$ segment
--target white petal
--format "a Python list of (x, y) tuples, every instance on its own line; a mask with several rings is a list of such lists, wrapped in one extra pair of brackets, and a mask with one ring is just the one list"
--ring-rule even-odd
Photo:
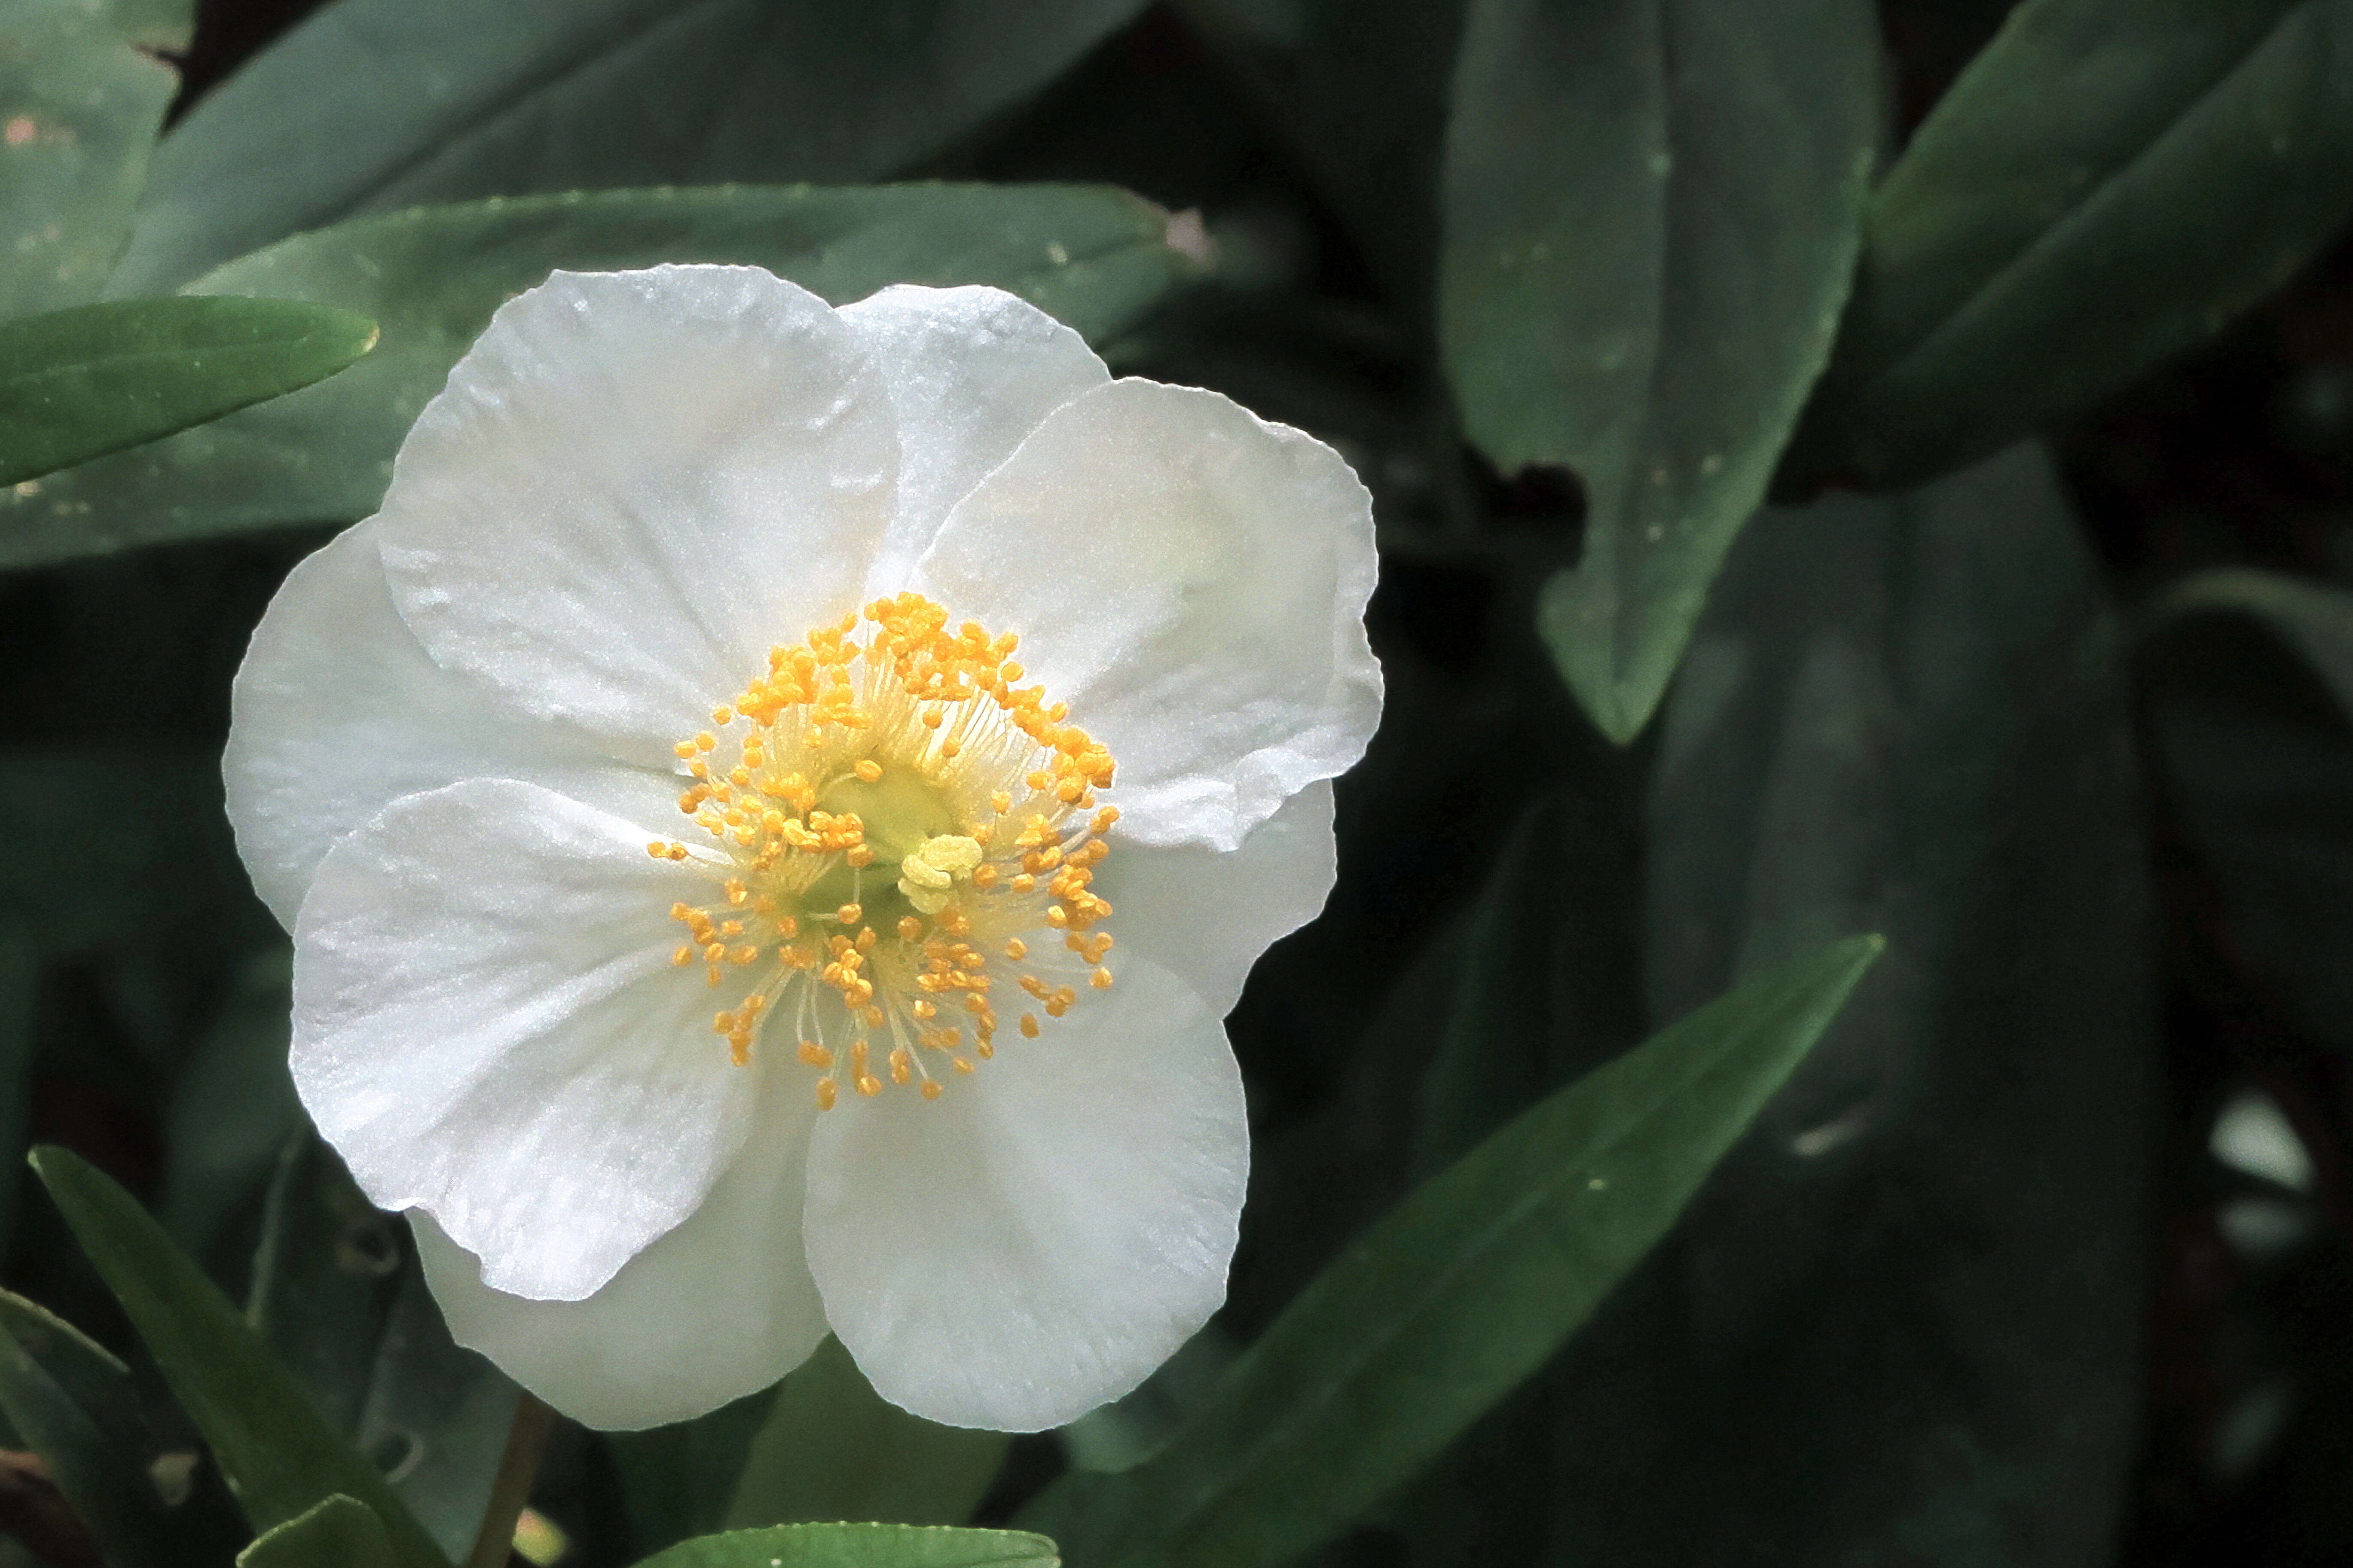
[(750, 1120), (751, 1081), (711, 1028), (715, 999), (699, 966), (672, 967), (681, 929), (668, 916), (674, 901), (715, 902), (717, 869), (650, 858), (643, 834), (628, 823), (529, 783), (477, 779), (401, 799), (336, 845), (323, 859), (297, 920), (291, 1068), (301, 1100), (372, 1200), (387, 1210), (424, 1209), (483, 1265), (491, 1287), (536, 1299), (579, 1300), (605, 1284), (628, 1258), (693, 1211), (742, 1144)]
[(1096, 888), (1115, 910), (1106, 929), (1117, 934), (1117, 953), (1147, 959), (1176, 973), (1220, 1016), (1231, 1011), (1253, 963), (1274, 941), (1314, 919), (1323, 909), (1335, 876), (1333, 789), (1328, 780), (1309, 784), (1250, 832), (1238, 850), (1221, 851), (1198, 844), (1167, 846), (1122, 844), (1096, 872)]
[(540, 783), (664, 833), (673, 827), (679, 780), (672, 773), (617, 763), (573, 731), (504, 708), (483, 684), (450, 675), (433, 663), (393, 608), (370, 521), (348, 530), (296, 566), (259, 624), (232, 692), (233, 721), (223, 765), (228, 809), (240, 853), (264, 901), (290, 931), (312, 873), (329, 847), (397, 797), (472, 777), (499, 776)]
[(1052, 409), (1109, 379), (1108, 372), (1079, 334), (1011, 293), (984, 285), (944, 289), (897, 284), (839, 311), (860, 332), (887, 387), (897, 417), (900, 452), (896, 515), (868, 577), (868, 596), (893, 594), (906, 587), (913, 566), (953, 505), (1011, 453)]
[(916, 574), (916, 585), (959, 616), (1022, 637), (1018, 660), (1114, 756), (1124, 834), (1145, 843), (1203, 842), (1229, 849), (1307, 782), (1340, 773), (1360, 756), (1378, 715), (1382, 682), (1361, 622), (1376, 574), (1368, 495), (1335, 452), (1301, 432), (1263, 422), (1216, 393), (1124, 379), (1080, 395), (1053, 412), (1008, 459), (953, 510)]
[(765, 651), (853, 608), (890, 514), (896, 435), (889, 399), (853, 331), (813, 294), (754, 268), (671, 266), (618, 274), (562, 274), (503, 306), (419, 419), (398, 457), (383, 510), (380, 546), (399, 611), (438, 663), (489, 679), (527, 710), (571, 721), (650, 764), (765, 667)]
[(700, 1208), (624, 1265), (612, 1280), (583, 1301), (536, 1301), (491, 1290), (480, 1283), (479, 1260), (448, 1239), (427, 1215), (415, 1215), (417, 1240), (429, 1282), (458, 1342), (480, 1352), (554, 1408), (595, 1428), (634, 1429), (693, 1417), (771, 1384), (804, 1361), (827, 1331), (822, 1307), (803, 1258), (800, 1229), (807, 1123), (814, 1110), (807, 1074), (788, 1069), (764, 1089), (757, 1131)]
[(952, 1079), (937, 1102), (901, 1091), (844, 1102), (818, 1119), (811, 1145), (806, 1234), (808, 1260), (836, 1331), (879, 1393), (913, 1413), (946, 1424), (1030, 1431), (1059, 1425), (1130, 1389), (1198, 1329), (1222, 1300), (1247, 1175), (1248, 1136), (1240, 1077), (1218, 1019), (1179, 980), (1148, 963), (1134, 961), (1110, 993), (1092, 993), (1035, 1043), (1012, 1037), (974, 1077)]

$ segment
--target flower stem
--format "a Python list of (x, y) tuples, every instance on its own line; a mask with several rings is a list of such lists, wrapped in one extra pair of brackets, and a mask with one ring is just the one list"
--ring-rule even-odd
[(537, 1474), (554, 1415), (547, 1405), (525, 1391), (520, 1398), (479, 1534), (466, 1561), (465, 1568), (503, 1568), (509, 1558), (515, 1528)]

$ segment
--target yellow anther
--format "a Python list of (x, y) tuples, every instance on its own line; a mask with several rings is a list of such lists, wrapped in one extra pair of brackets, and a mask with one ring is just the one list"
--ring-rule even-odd
[[(1025, 962), (1035, 944), (1018, 933), (1049, 925), (1089, 968), (1086, 986), (1106, 985), (1109, 936), (1092, 929), (1111, 911), (1089, 886), (1115, 811), (1093, 799), (1113, 775), (1111, 753), (1069, 718), (1011, 656), (1018, 639), (961, 622), (919, 594), (897, 594), (775, 648), (734, 700), (711, 709), (712, 727), (674, 748), (692, 777), (679, 809), (714, 842), (723, 901), (708, 910), (672, 906), (688, 937), (672, 953), (681, 966), (703, 960), (712, 986), (742, 966), (769, 964), (713, 1025), (743, 1062), (767, 1012), (787, 1010), (845, 1037), (800, 1041), (802, 1062), (822, 1074), (818, 1102), (830, 1106), (841, 1083), (870, 1096), (894, 1081), (935, 1099), (941, 1087), (915, 1066), (913, 1048), (940, 1051), (965, 1073), (992, 1052), (994, 986), (1020, 978), (1036, 1008), (1015, 1018), (1026, 1038), (1071, 1006), (1082, 991), (991, 967)], [(685, 843), (656, 838), (647, 847), (655, 859), (690, 859)], [(880, 923), (866, 922), (885, 885), (902, 900)], [(800, 986), (803, 973), (838, 996), (841, 1011), (811, 1004), (824, 993)], [(892, 868), (870, 886), (861, 872), (878, 862)], [(965, 1020), (971, 1041), (943, 1016)], [(948, 1015), (939, 997), (962, 998)]]
[(1099, 990), (1109, 989), (1113, 983), (1112, 973), (1107, 968), (1098, 967), (1092, 972), (1088, 984), (1093, 988)]
[(836, 1105), (837, 1094), (836, 1082), (831, 1077), (819, 1079), (816, 1086), (816, 1101), (820, 1110), (830, 1110)]
[(935, 1079), (926, 1079), (921, 1086), (920, 1092), (926, 1100), (936, 1100), (943, 1093), (943, 1086)]

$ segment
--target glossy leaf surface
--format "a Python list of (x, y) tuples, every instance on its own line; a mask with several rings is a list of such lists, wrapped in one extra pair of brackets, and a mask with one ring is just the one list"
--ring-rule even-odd
[(762, 265), (841, 304), (893, 282), (993, 284), (1020, 294), (1091, 336), (1112, 332), (1141, 315), (1197, 267), (1168, 243), (1167, 215), (1132, 195), (1099, 186), (910, 185), (873, 188), (748, 187), (620, 192), (428, 208), (364, 220), (301, 237), (233, 263), (193, 286), (206, 295), (268, 294), (364, 311), (383, 324), (384, 341), (362, 365), (306, 395), (45, 482), (34, 496), (0, 497), (0, 565), (292, 522), (357, 519), (375, 509), (401, 437), (500, 303), (560, 268), (596, 271), (685, 260)]
[(323, 379), (358, 360), (377, 341), (375, 324), (352, 311), (307, 302), (257, 299), (174, 299), (88, 305), (0, 323), (0, 484), (11, 485), (174, 433)]
[(1731, 539), (1757, 502), (1829, 349), (1858, 242), (1863, 186), (1876, 137), (1875, 21), (1860, 0), (1806, 0), (1763, 8), (1718, 0), (1475, 0), (1467, 20), (1447, 142), (1439, 340), (1469, 437), (1506, 476), (1531, 464), (1573, 468), (1584, 487), (1587, 514), (1583, 559), (1547, 585), (1539, 623), (1565, 678), (1603, 732), (1623, 744), (1650, 721)]

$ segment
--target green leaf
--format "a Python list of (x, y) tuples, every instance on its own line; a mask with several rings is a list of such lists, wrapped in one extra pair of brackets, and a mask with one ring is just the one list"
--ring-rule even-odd
[(156, 1223), (114, 1183), (68, 1150), (44, 1146), (34, 1151), (31, 1162), (85, 1250), (125, 1310), (185, 1411), (205, 1435), (254, 1528), (261, 1532), (297, 1518), (338, 1492), (360, 1500), (379, 1516), (404, 1568), (434, 1568), (446, 1561), (379, 1473), (332, 1432), (300, 1385), (270, 1355), (228, 1300), (172, 1244)]
[(955, 1525), (968, 1518), (1001, 1467), (1008, 1441), (1002, 1433), (944, 1426), (911, 1415), (876, 1394), (845, 1349), (829, 1334), (807, 1361), (784, 1379), (752, 1444), (723, 1521), (731, 1529), (794, 1522), (850, 1520)]
[(1872, 199), (1852, 310), (1797, 464), (1892, 486), (1919, 479), (1989, 452), (2031, 429), (2074, 413), (2214, 331), (2286, 281), (2353, 215), (2353, 5), (2346, 1), (2026, 0), (1938, 104)]
[(332, 1495), (306, 1512), (261, 1534), (237, 1558), (237, 1568), (398, 1568), (399, 1562), (384, 1522), (373, 1510), (347, 1495)]
[(2178, 585), (2156, 606), (2138, 659), (2154, 753), (2168, 803), (2216, 890), (2228, 958), (2298, 1033), (2344, 1052), (2353, 1048), (2353, 592), (2273, 574), (2234, 568), (2200, 574)]
[(1142, 8), (1141, 0), (1050, 0), (1030, 4), (776, 5), (767, 0), (569, 0), (562, 5), (481, 5), (471, 0), (339, 0), (288, 33), (200, 103), (163, 142), (116, 293), (164, 291), (258, 246), (357, 216), (428, 203), (640, 185), (807, 181), (864, 183), (904, 173), (1040, 86)]
[(1469, 437), (1506, 474), (1540, 463), (1576, 469), (1588, 501), (1583, 559), (1546, 584), (1538, 623), (1566, 680), (1605, 734), (1624, 744), (1654, 712), (1730, 541), (1758, 502), (1830, 346), (1853, 261), (1880, 103), (1874, 15), (1864, 0), (1806, 0), (1760, 8), (1734, 0), (1474, 0), (1458, 66), (1443, 186), (1440, 343)]
[(161, 1451), (124, 1365), (69, 1325), (24, 1299), (0, 1291), (0, 1409), (17, 1436), (43, 1458), (54, 1481), (116, 1568), (159, 1568), (182, 1561), (183, 1532), (148, 1468)]
[(908, 185), (868, 188), (715, 188), (572, 195), (420, 209), (307, 234), (233, 263), (193, 286), (206, 294), (263, 293), (359, 310), (383, 324), (383, 344), (348, 375), (164, 443), (43, 481), (32, 495), (0, 496), (0, 566), (295, 521), (356, 519), (375, 510), (406, 430), (500, 303), (561, 267), (579, 270), (635, 268), (666, 260), (762, 265), (840, 304), (893, 282), (994, 284), (1016, 292), (1098, 339), (1140, 317), (1196, 267), (1169, 245), (1166, 214), (1124, 192), (1092, 186)]
[(294, 301), (237, 299), (176, 299), (88, 305), (0, 323), (0, 484), (9, 485), (165, 436), (318, 381), (357, 361), (376, 341), (374, 324), (347, 311)]
[(882, 1523), (806, 1523), (710, 1535), (685, 1542), (644, 1560), (638, 1568), (1056, 1568), (1060, 1561), (1051, 1540), (1022, 1531), (924, 1527)]
[(246, 1318), (279, 1361), (301, 1381), (330, 1424), (384, 1475), (445, 1552), (460, 1561), (477, 1535), (514, 1416), (520, 1391), (482, 1357), (455, 1344), (427, 1289), (403, 1222), (373, 1207), (331, 1149), (305, 1126), (283, 1149), (267, 1205)]
[(1843, 929), (1884, 931), (1890, 956), (1692, 1208), (1675, 1237), (1570, 1347), (1547, 1379), (1540, 1445), (1547, 1552), (1614, 1568), (1814, 1568), (1826, 1563), (2076, 1568), (2114, 1560), (2142, 1406), (2158, 1094), (2152, 898), (2116, 616), (2048, 458), (2025, 447), (1914, 494), (1767, 510), (1735, 547), (1666, 710), (1649, 787), (1641, 923), (1648, 1011), (1665, 1017)]
[(132, 214), (146, 179), (150, 151), (177, 86), (177, 73), (153, 52), (184, 50), (191, 34), (193, 0), (0, 0), (0, 319), (78, 304), (99, 294), (130, 231)]
[(1671, 1225), (1715, 1163), (1807, 1053), (1881, 949), (1875, 936), (1843, 941), (1708, 1005), (1512, 1121), (1375, 1225), (1285, 1310), (1158, 1456), (1118, 1475), (1066, 1477), (1023, 1516), (1089, 1563), (1266, 1568), (1313, 1548), (1405, 1480), (1554, 1352)]

